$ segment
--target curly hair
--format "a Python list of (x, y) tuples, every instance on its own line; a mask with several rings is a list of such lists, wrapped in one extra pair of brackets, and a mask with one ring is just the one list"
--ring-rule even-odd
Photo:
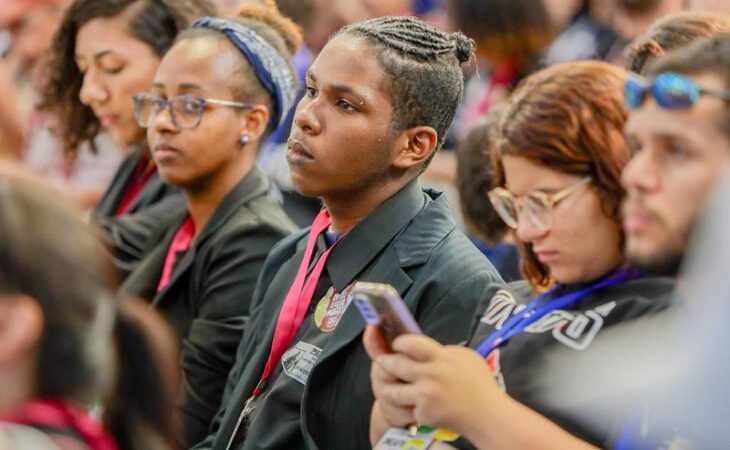
[[(332, 38), (343, 35), (359, 36), (372, 46), (379, 64), (386, 74), (384, 84), (393, 105), (393, 132), (399, 132), (415, 126), (430, 126), (437, 132), (438, 140), (436, 151), (441, 147), (463, 96), (464, 84), (462, 66), (474, 59), (475, 42), (460, 32), (444, 33), (426, 22), (410, 17), (387, 16), (355, 23), (344, 27), (334, 34)], [(435, 150), (424, 164), (424, 170), (435, 154)]]
[[(559, 172), (592, 178), (592, 186), (599, 198), (603, 212), (615, 222), (617, 229), (622, 233), (620, 223), (620, 206), (624, 193), (620, 180), (621, 171), (630, 159), (630, 152), (624, 138), (623, 129), (627, 116), (622, 94), (627, 72), (608, 63), (596, 61), (583, 61), (557, 65), (540, 71), (527, 78), (517, 89), (505, 107), (500, 124), (500, 137), (493, 164), (495, 169), (494, 186), (504, 186), (505, 178), (501, 157), (508, 155), (523, 157), (537, 164)], [(539, 262), (530, 245), (517, 240), (523, 262), (523, 273), (535, 289), (542, 290), (553, 283), (548, 267)]]
[(63, 143), (66, 152), (74, 152), (82, 142), (90, 141), (93, 150), (95, 148), (93, 140), (100, 130), (100, 124), (90, 107), (80, 103), (79, 95), (83, 82), (83, 76), (74, 62), (77, 32), (87, 23), (96, 18), (110, 18), (124, 14), (128, 21), (128, 27), (131, 35), (150, 46), (160, 58), (170, 48), (179, 32), (188, 27), (193, 19), (206, 15), (214, 15), (216, 11), (214, 4), (209, 0), (76, 0), (69, 7), (54, 38), (48, 54), (48, 61), (42, 77), (40, 109), (52, 113), (58, 121), (57, 131)]
[(654, 60), (672, 50), (684, 46), (697, 39), (730, 32), (730, 16), (712, 13), (689, 11), (684, 11), (669, 15), (657, 21), (649, 28), (645, 34), (637, 38), (630, 47), (626, 66), (627, 70), (641, 74), (645, 71), (647, 65)]

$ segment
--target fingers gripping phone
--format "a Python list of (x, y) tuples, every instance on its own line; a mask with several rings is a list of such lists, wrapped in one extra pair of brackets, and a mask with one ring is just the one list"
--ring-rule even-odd
[(359, 282), (353, 287), (353, 301), (367, 324), (377, 326), (388, 352), (392, 352), (392, 343), (398, 335), (407, 333), (416, 334), (423, 334), (419, 326), (396, 290), (391, 285), (379, 283)]

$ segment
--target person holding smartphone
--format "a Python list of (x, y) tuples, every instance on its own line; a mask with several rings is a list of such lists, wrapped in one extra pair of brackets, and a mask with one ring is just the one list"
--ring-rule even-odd
[(419, 424), (450, 429), (479, 448), (502, 449), (533, 448), (588, 448), (607, 446), (622, 418), (604, 421), (605, 427), (597, 429), (580, 416), (582, 398), (567, 397), (557, 400), (549, 395), (556, 388), (545, 380), (565, 380), (555, 354), (568, 352), (568, 358), (591, 358), (593, 341), (607, 328), (666, 308), (673, 290), (673, 279), (646, 276), (627, 265), (620, 215), (621, 202), (624, 195), (619, 174), (631, 155), (622, 131), (627, 117), (623, 94), (626, 72), (603, 62), (586, 61), (554, 66), (532, 75), (517, 89), (505, 107), (499, 129), (500, 143), (495, 153), (496, 186), (488, 196), (505, 223), (513, 229), (524, 263), (525, 281), (490, 285), (477, 312), (467, 347), (443, 346), (429, 337), (408, 335), (395, 339), (392, 354), (386, 354), (375, 333), (365, 333), (365, 345), (374, 361), (371, 376), (376, 400), (371, 421), (372, 443), (377, 442), (391, 428)]
[[(417, 180), (443, 141), (463, 93), (462, 65), (473, 58), (474, 41), (459, 33), (446, 34), (422, 21), (407, 17), (388, 17), (352, 24), (334, 35), (308, 70), (305, 96), (297, 105), (287, 156), (295, 188), (304, 195), (320, 198), (324, 205), (311, 227), (284, 240), (273, 250), (265, 264), (254, 295), (255, 310), (238, 353), (212, 434), (195, 448), (234, 449), (285, 448), (353, 449), (369, 447), (368, 426), (373, 397), (367, 374), (371, 366), (360, 340), (365, 325), (352, 301), (352, 289), (357, 280), (392, 284), (424, 331), (444, 343), (456, 343), (466, 338), (466, 329), (459, 326), (472, 317), (483, 286), (500, 278), (495, 269), (456, 227), (444, 194), (422, 189)], [(436, 98), (425, 93), (439, 92)]]
[(274, 244), (297, 229), (279, 205), (268, 197), (269, 181), (255, 163), (260, 143), (282, 121), (294, 100), (296, 79), (288, 59), (302, 38), (294, 24), (280, 15), (273, 5), (250, 5), (242, 8), (236, 20), (203, 17), (183, 33), (162, 60), (148, 92), (135, 95), (135, 113), (140, 126), (147, 128), (147, 139), (160, 175), (165, 182), (181, 188), (188, 208), (163, 220), (150, 239), (148, 254), (120, 287), (122, 291), (145, 298), (169, 319), (182, 342), (182, 368), (185, 376), (181, 404), (186, 444), (191, 445), (203, 438), (218, 407), (228, 373), (234, 361), (236, 348), (247, 324), (254, 287), (265, 259)]

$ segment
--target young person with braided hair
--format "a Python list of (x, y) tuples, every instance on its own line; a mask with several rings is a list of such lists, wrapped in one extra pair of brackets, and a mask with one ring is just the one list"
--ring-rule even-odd
[(360, 342), (365, 323), (350, 300), (353, 285), (357, 280), (393, 284), (424, 331), (443, 343), (456, 343), (466, 338), (463, 322), (470, 320), (484, 285), (500, 276), (454, 224), (447, 201), (441, 193), (421, 189), (417, 179), (443, 142), (463, 93), (462, 64), (473, 58), (473, 42), (460, 33), (446, 34), (415, 18), (385, 17), (349, 25), (335, 34), (323, 49), (307, 73), (306, 94), (297, 107), (287, 155), (295, 188), (304, 195), (321, 198), (324, 205), (311, 227), (280, 242), (267, 259), (253, 298), (256, 305), (232, 370), (221, 407), (208, 438), (195, 449), (369, 449), (368, 426), (373, 397), (368, 376), (370, 361)]
[(273, 245), (297, 229), (278, 204), (268, 197), (269, 185), (267, 178), (255, 163), (260, 144), (271, 131), (277, 128), (293, 105), (296, 93), (296, 78), (289, 60), (301, 40), (297, 27), (279, 14), (274, 3), (244, 5), (235, 19), (201, 18), (190, 29), (183, 32), (162, 60), (148, 92), (134, 95), (135, 113), (140, 126), (146, 128), (149, 147), (162, 180), (181, 189), (187, 207), (161, 220), (148, 242), (146, 256), (120, 287), (123, 291), (146, 299), (169, 319), (182, 342), (182, 368), (184, 379), (180, 402), (184, 420), (184, 442), (189, 446), (203, 440), (220, 403), (226, 379), (235, 359), (236, 349), (247, 323), (252, 296), (260, 270)]

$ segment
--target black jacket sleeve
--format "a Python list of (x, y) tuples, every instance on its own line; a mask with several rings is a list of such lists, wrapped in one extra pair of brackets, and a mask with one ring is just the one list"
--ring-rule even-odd
[(182, 345), (182, 362), (184, 375), (182, 406), (185, 419), (185, 442), (188, 447), (200, 441), (207, 435), (210, 424), (220, 404), (227, 378), (234, 365), (236, 352), (249, 319), (250, 307), (257, 279), (269, 251), (282, 236), (280, 232), (272, 229), (266, 230), (258, 229), (255, 233), (239, 229), (213, 245), (210, 253), (202, 256), (205, 260), (203, 270), (199, 272), (199, 279), (194, 281), (200, 286), (199, 294), (195, 300), (197, 312)]

